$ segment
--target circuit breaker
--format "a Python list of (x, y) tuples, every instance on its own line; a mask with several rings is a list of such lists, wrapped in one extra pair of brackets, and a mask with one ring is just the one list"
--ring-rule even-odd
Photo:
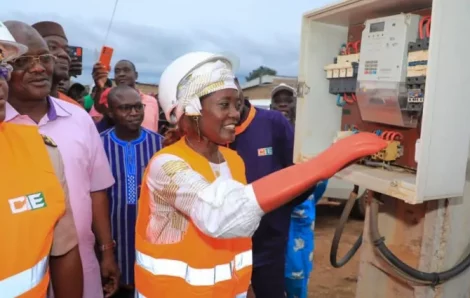
[(418, 123), (418, 116), (402, 109), (407, 106), (408, 100), (407, 78), (408, 64), (408, 45), (417, 39), (420, 16), (413, 14), (399, 14), (391, 16), (367, 20), (362, 34), (361, 47), (356, 94), (358, 106), (363, 121), (373, 122), (403, 127), (416, 127)]
[(425, 87), (427, 74), (428, 52), (430, 38), (431, 20), (431, 15), (421, 17), (419, 28), (419, 36), (416, 42), (410, 42), (409, 45), (407, 77), (408, 97), (408, 104), (404, 110), (411, 111), (415, 111), (421, 113), (424, 107)]

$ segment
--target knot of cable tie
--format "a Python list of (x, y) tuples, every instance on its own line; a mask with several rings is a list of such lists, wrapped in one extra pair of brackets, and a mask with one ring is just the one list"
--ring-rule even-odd
[(385, 237), (381, 237), (373, 241), (373, 243), (375, 246), (379, 246), (379, 245), (384, 243), (385, 241)]
[(433, 289), (438, 285), (441, 283), (440, 277), (438, 273), (436, 272), (432, 273), (431, 272), (432, 277), (432, 281), (431, 286)]

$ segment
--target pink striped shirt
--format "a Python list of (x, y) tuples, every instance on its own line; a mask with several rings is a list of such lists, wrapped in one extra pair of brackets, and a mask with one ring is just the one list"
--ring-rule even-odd
[(71, 204), (79, 240), (79, 247), (84, 273), (84, 292), (83, 297), (92, 298), (102, 298), (103, 294), (99, 264), (94, 251), (95, 237), (92, 231), (92, 205), (90, 193), (106, 189), (114, 184), (114, 180), (101, 140), (94, 123), (86, 111), (82, 108), (56, 98), (50, 97), (48, 100), (50, 105), (49, 112), (36, 124), (28, 115), (20, 115), (10, 104), (6, 104), (6, 117), (5, 121), (19, 124), (32, 125), (37, 125), (41, 133), (48, 136), (58, 145), (65, 165), (65, 172), (69, 189)]

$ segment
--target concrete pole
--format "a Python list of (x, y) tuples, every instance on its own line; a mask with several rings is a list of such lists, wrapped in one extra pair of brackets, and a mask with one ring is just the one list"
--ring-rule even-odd
[[(464, 258), (470, 251), (470, 181), (469, 168), (467, 165), (467, 179), (464, 197), (447, 200), (432, 201), (417, 205), (410, 205), (391, 197), (384, 197), (384, 204), (380, 207), (379, 222), (380, 234), (385, 237), (387, 246), (396, 256), (409, 265), (422, 271), (429, 272), (438, 272), (446, 270), (452, 267)], [(434, 288), (426, 286), (417, 286), (398, 278), (389, 265), (385, 263), (375, 251), (369, 234), (369, 216), (367, 212), (364, 231), (364, 239), (360, 257), (360, 264), (356, 297), (361, 298), (470, 298), (470, 269), (466, 271), (456, 278)]]

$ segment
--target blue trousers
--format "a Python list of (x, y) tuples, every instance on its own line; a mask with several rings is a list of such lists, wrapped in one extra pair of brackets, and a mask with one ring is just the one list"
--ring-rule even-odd
[(254, 293), (257, 298), (285, 298), (285, 286), (283, 282), (285, 265), (284, 258), (282, 258), (282, 261), (276, 261), (272, 263), (261, 266), (255, 267), (253, 268), (252, 277), (252, 285)]

